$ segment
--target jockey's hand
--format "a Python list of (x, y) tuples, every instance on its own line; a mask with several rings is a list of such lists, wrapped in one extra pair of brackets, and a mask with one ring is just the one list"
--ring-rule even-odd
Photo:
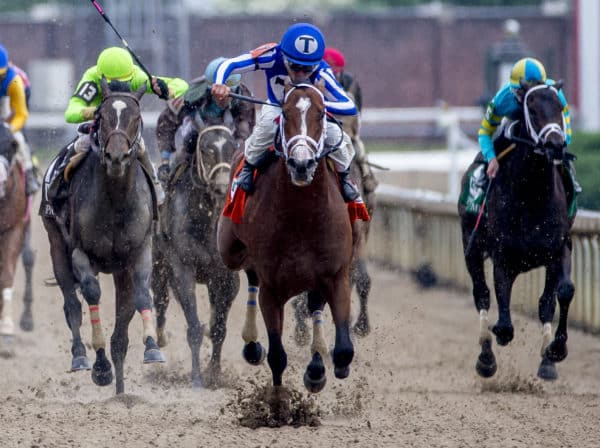
[(499, 163), (497, 159), (493, 157), (493, 159), (489, 161), (487, 171), (486, 171), (488, 178), (492, 179), (495, 178), (499, 169)]
[(151, 83), (153, 92), (160, 98), (164, 100), (169, 100), (169, 89), (165, 81), (161, 79), (156, 77), (152, 77)]
[(211, 93), (216, 102), (219, 107), (224, 108), (228, 107), (229, 99), (229, 95), (231, 91), (230, 87), (225, 84), (213, 84), (211, 88)]
[(96, 107), (92, 106), (88, 107), (86, 107), (82, 109), (81, 113), (82, 119), (86, 121), (93, 120), (96, 109)]

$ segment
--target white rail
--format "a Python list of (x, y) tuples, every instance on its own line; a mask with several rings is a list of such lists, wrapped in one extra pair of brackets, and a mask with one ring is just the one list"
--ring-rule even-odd
[[(373, 218), (369, 239), (369, 255), (372, 259), (406, 271), (414, 271), (424, 264), (429, 264), (440, 280), (471, 291), (472, 284), (464, 262), (461, 232), (456, 203), (446, 200), (442, 194), (430, 193), (426, 194), (383, 186), (378, 191), (378, 207)], [(573, 253), (572, 276), (576, 289), (575, 296), (570, 309), (569, 318), (572, 323), (594, 332), (600, 331), (600, 212), (579, 211), (572, 233), (574, 249)], [(512, 303), (514, 309), (537, 315), (538, 300), (543, 290), (545, 271), (541, 268), (519, 276), (513, 288)], [(491, 264), (486, 262), (487, 282), (493, 295)]]

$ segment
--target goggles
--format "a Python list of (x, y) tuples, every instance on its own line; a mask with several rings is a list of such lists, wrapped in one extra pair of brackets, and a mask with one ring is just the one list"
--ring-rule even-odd
[(318, 68), (319, 64), (309, 65), (304, 65), (292, 62), (286, 59), (284, 59), (284, 63), (286, 67), (289, 71), (296, 72), (301, 72), (307, 74), (311, 74)]

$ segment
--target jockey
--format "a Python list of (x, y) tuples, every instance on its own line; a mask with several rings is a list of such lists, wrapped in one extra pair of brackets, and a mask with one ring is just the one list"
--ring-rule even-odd
[[(363, 183), (364, 190), (367, 195), (375, 190), (378, 183), (373, 174), (370, 166), (368, 162), (365, 148), (359, 134), (360, 124), (360, 115), (347, 117), (339, 117), (344, 125), (344, 131), (351, 137), (356, 153), (356, 160), (360, 169)], [(362, 94), (360, 86), (354, 76), (344, 71), (345, 65), (345, 58), (342, 52), (335, 48), (326, 47), (323, 59), (331, 68), (337, 80), (352, 99), (356, 105), (359, 115), (362, 108)]]
[[(156, 135), (159, 148), (162, 148), (162, 162), (158, 170), (159, 176), (163, 180), (167, 178), (170, 172), (170, 158), (172, 153), (176, 151), (175, 142), (175, 135), (178, 129), (182, 127), (180, 131), (183, 135), (183, 144), (186, 153), (191, 154), (195, 148), (199, 127), (218, 125), (224, 125), (233, 129), (233, 136), (239, 146), (250, 136), (255, 123), (255, 109), (252, 103), (235, 99), (222, 108), (213, 99), (210, 90), (216, 69), (226, 58), (220, 57), (211, 61), (207, 66), (203, 76), (199, 77), (192, 81), (190, 86), (183, 96), (168, 101), (168, 106), (160, 115), (157, 122)], [(251, 91), (241, 82), (241, 75), (235, 74), (228, 77), (226, 83), (235, 93), (251, 97)]]
[[(344, 115), (357, 115), (356, 106), (336, 80), (326, 63), (322, 60), (325, 48), (324, 38), (320, 30), (312, 24), (304, 23), (297, 23), (288, 28), (279, 43), (266, 44), (252, 51), (224, 61), (217, 69), (211, 91), (218, 103), (225, 104), (231, 89), (223, 82), (233, 73), (241, 73), (263, 69), (266, 75), (268, 100), (275, 105), (282, 104), (285, 85), (290, 82), (297, 83), (306, 82), (318, 85), (324, 93), (326, 107), (329, 113)], [(269, 148), (273, 144), (278, 125), (275, 120), (281, 112), (278, 107), (264, 105), (261, 111), (256, 125), (251, 135), (245, 142), (245, 164), (238, 178), (239, 185), (245, 192), (253, 191), (253, 175), (254, 169), (266, 164), (269, 159), (266, 154)], [(340, 129), (335, 123), (327, 122), (325, 145), (333, 146), (342, 139), (340, 146), (328, 156), (333, 160), (340, 179), (344, 200), (348, 202), (360, 197), (357, 189), (348, 179), (349, 167), (354, 155), (354, 149), (349, 137), (343, 132), (344, 138), (340, 134)]]
[(31, 93), (31, 85), (28, 77), (25, 71), (19, 67), (10, 60), (9, 66), (13, 68), (21, 79), (25, 90), (25, 97), (27, 106), (29, 109), (29, 104)]
[[(147, 93), (154, 93), (160, 98), (165, 100), (182, 95), (189, 85), (183, 80), (178, 78), (152, 77), (150, 84), (147, 75), (134, 63), (128, 51), (118, 47), (111, 47), (102, 51), (98, 57), (97, 64), (87, 69), (78, 83), (75, 92), (72, 96), (65, 114), (66, 121), (70, 123), (79, 123), (94, 120), (97, 108), (102, 101), (101, 84), (102, 76), (109, 82), (117, 81), (129, 84), (131, 91), (135, 91), (146, 82)], [(139, 138), (138, 159), (148, 173), (152, 176), (157, 195), (158, 202), (162, 203), (164, 199), (164, 194), (146, 150), (143, 138)], [(87, 132), (80, 125), (80, 134), (75, 146), (75, 152), (86, 152), (91, 148), (90, 125)]]
[[(522, 105), (517, 98), (516, 92), (520, 87), (520, 80), (539, 82), (554, 86), (554, 81), (547, 78), (545, 69), (541, 62), (531, 57), (526, 57), (516, 62), (511, 69), (510, 80), (500, 88), (488, 105), (478, 133), (478, 139), (481, 151), (488, 165), (486, 173), (488, 177), (492, 179), (496, 176), (499, 169), (499, 164), (494, 151), (493, 135), (498, 127), (503, 122), (503, 118), (510, 120), (515, 120), (522, 116)], [(557, 93), (563, 106), (563, 113), (566, 131), (565, 140), (566, 145), (570, 143), (572, 134), (569, 109), (568, 103), (561, 88)], [(574, 183), (577, 193), (581, 190), (577, 182)], [(572, 166), (568, 166), (570, 170), (574, 173)]]
[(8, 51), (0, 44), (0, 98), (9, 97), (9, 104), (11, 113), (7, 121), (18, 145), (17, 152), (21, 161), (23, 162), (26, 173), (26, 194), (29, 196), (35, 193), (40, 187), (34, 170), (29, 146), (26, 141), (22, 131), (29, 114), (26, 99), (26, 92), (22, 79), (14, 67), (9, 62)]

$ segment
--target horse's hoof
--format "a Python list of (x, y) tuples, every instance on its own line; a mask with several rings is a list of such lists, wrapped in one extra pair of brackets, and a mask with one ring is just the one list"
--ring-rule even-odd
[(34, 326), (33, 319), (31, 313), (23, 313), (23, 314), (20, 320), (20, 326), (21, 330), (28, 332), (34, 331), (33, 330)]
[(260, 343), (261, 342), (253, 342), (246, 343), (242, 353), (245, 360), (250, 364), (256, 366), (262, 364), (266, 356), (266, 352)]
[(350, 366), (340, 367), (335, 366), (337, 367), (334, 368), (334, 373), (337, 379), (344, 379), (348, 377), (350, 373)]
[(505, 346), (509, 344), (513, 340), (514, 336), (514, 329), (512, 325), (506, 326), (494, 325), (491, 330), (496, 336), (496, 340), (499, 346)]
[(354, 334), (355, 334), (360, 337), (364, 337), (368, 335), (370, 332), (370, 326), (367, 320), (360, 320), (354, 325), (353, 330)]
[(144, 355), (144, 361), (143, 359), (144, 364), (155, 363), (165, 363), (166, 359), (162, 352), (157, 348), (152, 348), (154, 349), (149, 349), (145, 350)]
[(544, 357), (539, 367), (537, 372), (537, 376), (542, 379), (548, 381), (555, 381), (558, 377), (558, 373), (554, 363), (545, 357)]
[(199, 377), (195, 377), (197, 378), (192, 378), (192, 389), (197, 390), (199, 390), (204, 389), (204, 385), (202, 379)]
[(546, 358), (550, 361), (554, 363), (563, 361), (568, 355), (568, 351), (566, 341), (562, 340), (555, 339), (546, 349), (544, 354), (544, 358)]
[(113, 380), (112, 367), (110, 362), (106, 356), (105, 349), (101, 348), (96, 351), (96, 360), (93, 366), (91, 375), (94, 383), (99, 386), (105, 386), (110, 384)]
[(89, 370), (92, 368), (89, 359), (85, 356), (77, 356), (72, 359), (71, 372), (79, 371), (84, 370)]
[(475, 367), (477, 372), (481, 377), (486, 378), (490, 378), (495, 374), (497, 370), (497, 366), (494, 354), (491, 347), (492, 341), (489, 339), (485, 339), (482, 344), (482, 350), (479, 356)]
[(314, 379), (310, 377), (309, 373), (307, 368), (304, 375), (304, 384), (307, 390), (312, 393), (317, 393), (321, 391), (325, 387), (326, 383), (326, 375), (323, 375), (319, 378)]
[(166, 362), (165, 357), (159, 349), (157, 344), (154, 340), (152, 336), (147, 337), (145, 342), (144, 363), (162, 363)]
[(92, 371), (91, 377), (92, 376), (93, 383), (99, 386), (106, 386), (112, 383), (113, 377), (112, 370), (109, 364), (108, 370), (104, 370), (101, 368), (96, 366), (96, 362)]

